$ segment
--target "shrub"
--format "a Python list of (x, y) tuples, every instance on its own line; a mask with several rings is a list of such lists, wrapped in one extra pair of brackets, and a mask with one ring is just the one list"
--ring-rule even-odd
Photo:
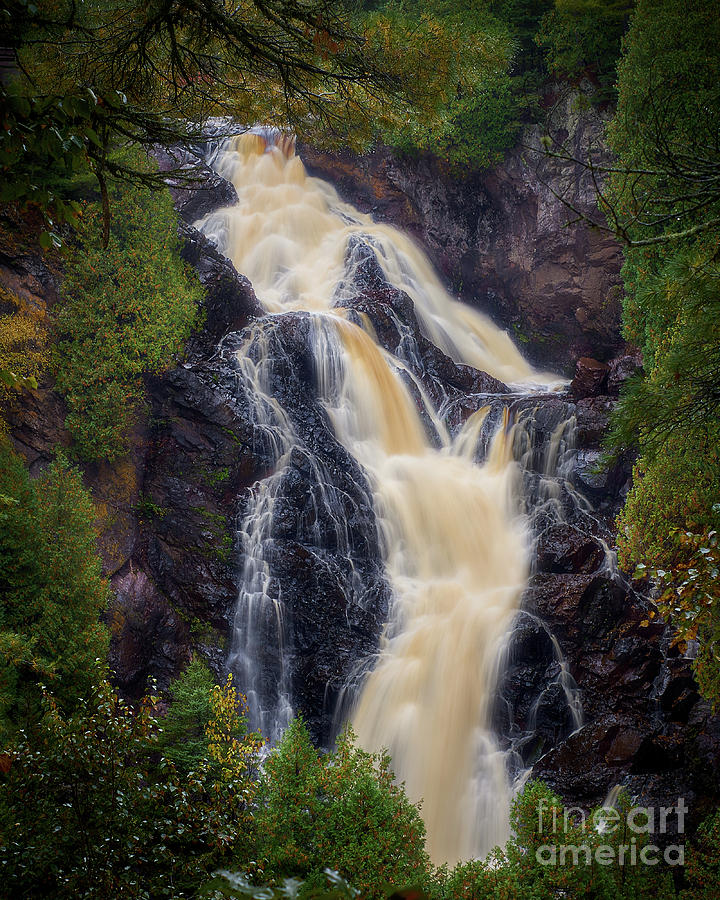
[(686, 880), (687, 888), (681, 892), (681, 900), (713, 900), (717, 897), (720, 880), (720, 808), (701, 824), (690, 846), (686, 862)]
[(554, 8), (545, 15), (535, 40), (544, 50), (549, 71), (558, 77), (576, 78), (585, 73), (590, 73), (595, 77), (601, 88), (597, 99), (607, 99), (613, 96), (617, 62), (620, 54), (622, 36), (626, 31), (635, 0), (555, 0)]
[(6, 440), (0, 440), (0, 592), (4, 600), (0, 608), (0, 740), (7, 741), (16, 725), (29, 722), (37, 715), (41, 683), (51, 686), (61, 708), (69, 710), (91, 690), (99, 671), (104, 668), (107, 649), (107, 632), (97, 621), (107, 602), (107, 590), (95, 544), (94, 508), (77, 472), (60, 458), (36, 480), (31, 479), (25, 466)]
[[(445, 886), (444, 900), (516, 900), (554, 900), (559, 897), (592, 898), (599, 900), (643, 900), (647, 897), (670, 898), (676, 896), (669, 872), (658, 871), (651, 866), (633, 865), (630, 847), (634, 844), (636, 857), (645, 842), (645, 835), (631, 833), (626, 823), (630, 805), (628, 795), (621, 794), (616, 805), (617, 815), (609, 819), (599, 808), (584, 816), (578, 808), (565, 811), (560, 798), (539, 780), (528, 783), (513, 803), (511, 814), (513, 836), (504, 849), (497, 848), (486, 860), (461, 864), (450, 873)], [(599, 847), (605, 848), (606, 859), (612, 853), (612, 862), (599, 864), (595, 855)], [(618, 863), (620, 846), (629, 848), (623, 851), (624, 864)], [(610, 826), (605, 828), (600, 825), (604, 817)]]
[[(250, 810), (255, 780), (257, 743), (254, 736), (241, 736), (233, 746), (234, 765), (229, 777), (207, 758), (191, 774), (180, 774), (169, 760), (157, 758), (158, 722), (153, 713), (154, 698), (145, 699), (136, 712), (119, 699), (107, 683), (100, 682), (93, 695), (81, 701), (72, 715), (65, 715), (49, 694), (43, 698), (43, 713), (31, 734), (22, 732), (15, 747), (5, 756), (0, 797), (0, 862), (6, 896), (22, 896), (32, 900), (121, 897), (136, 900), (191, 897), (215, 868), (233, 858), (248, 858), (251, 841)], [(217, 688), (208, 728), (216, 735), (225, 733), (225, 714), (237, 701), (233, 689)]]
[(63, 292), (64, 304), (59, 314), (60, 339), (57, 350), (57, 385), (69, 405), (67, 423), (82, 457), (113, 459), (127, 450), (126, 434), (132, 411), (144, 393), (142, 375), (162, 373), (179, 353), (196, 320), (201, 287), (180, 258), (175, 216), (169, 194), (125, 185), (115, 189), (113, 201), (113, 225), (107, 250), (102, 247), (102, 211), (100, 203), (85, 204), (77, 242), (68, 252)]

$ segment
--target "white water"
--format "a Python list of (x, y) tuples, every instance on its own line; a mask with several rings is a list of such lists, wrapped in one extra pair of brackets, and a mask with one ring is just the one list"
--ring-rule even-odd
[[(270, 315), (305, 309), (314, 313), (312, 331), (318, 384), (337, 436), (361, 464), (372, 486), (387, 575), (394, 592), (393, 606), (380, 653), (358, 696), (351, 718), (361, 744), (371, 750), (389, 748), (396, 776), (413, 800), (422, 800), (430, 853), (436, 864), (481, 856), (508, 838), (509, 786), (503, 757), (496, 747), (488, 724), (500, 649), (528, 577), (528, 539), (515, 503), (516, 468), (511, 457), (512, 432), (506, 416), (483, 466), (472, 462), (484, 414), (475, 414), (454, 440), (440, 427), (441, 447), (430, 447), (416, 405), (398, 371), (400, 363), (376, 345), (371, 334), (348, 321), (337, 304), (352, 291), (352, 271), (347, 271), (347, 246), (351, 235), (362, 235), (374, 248), (389, 282), (411, 296), (423, 333), (454, 360), (526, 389), (555, 381), (532, 370), (508, 338), (485, 317), (449, 297), (422, 251), (396, 229), (378, 224), (340, 200), (330, 185), (309, 176), (288, 147), (267, 146), (261, 135), (248, 133), (228, 143), (217, 163), (217, 169), (237, 187), (238, 205), (215, 213), (199, 224), (252, 282), (259, 300)], [(248, 564), (238, 604), (235, 657), (252, 683), (252, 653), (257, 641), (257, 609), (264, 609), (265, 621), (276, 615), (278, 641), (284, 636), (276, 601), (263, 595), (267, 571), (256, 552)], [(244, 524), (246, 551), (259, 547), (269, 528), (277, 471), (266, 488), (259, 487)], [(282, 435), (276, 456), (279, 473), (294, 437), (278, 410), (271, 427)], [(281, 690), (273, 715), (286, 716), (286, 696)], [(247, 378), (257, 377), (256, 393), (264, 398), (266, 387), (244, 362)]]

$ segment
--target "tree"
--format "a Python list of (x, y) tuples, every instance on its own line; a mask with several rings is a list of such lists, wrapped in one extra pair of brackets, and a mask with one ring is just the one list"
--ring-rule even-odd
[(107, 589), (95, 544), (94, 507), (77, 474), (61, 457), (35, 481), (30, 478), (25, 466), (6, 440), (0, 440), (0, 683), (0, 741), (5, 745), (19, 725), (31, 725), (38, 713), (42, 684), (52, 688), (60, 707), (69, 711), (87, 695), (105, 666), (108, 633), (98, 620), (107, 603)]
[[(530, 781), (513, 802), (511, 813), (512, 836), (504, 848), (497, 848), (486, 860), (460, 864), (448, 875), (445, 898), (455, 900), (514, 900), (519, 897), (537, 900), (554, 900), (558, 897), (589, 898), (597, 900), (641, 900), (650, 896), (665, 900), (676, 896), (670, 873), (651, 866), (633, 864), (629, 848), (636, 842), (633, 853), (639, 854), (648, 837), (644, 834), (637, 835), (628, 827), (627, 816), (631, 806), (628, 794), (621, 793), (615, 805), (615, 811), (609, 814), (601, 807), (581, 816), (576, 808), (569, 816), (560, 798), (541, 781)], [(600, 847), (605, 861), (599, 864), (596, 854)], [(603, 820), (612, 827), (602, 827)]]
[(585, 167), (594, 183), (600, 214), (595, 218), (579, 210), (560, 193), (559, 198), (578, 216), (593, 227), (613, 233), (629, 250), (673, 245), (716, 231), (720, 225), (720, 60), (716, 51), (720, 37), (720, 22), (712, 5), (702, 0), (639, 0), (623, 45), (623, 53), (618, 65), (618, 105), (607, 134), (617, 160), (608, 163), (606, 148), (599, 144), (586, 147), (586, 155), (580, 158), (569, 148), (547, 136), (545, 149), (551, 156)]
[(214, 686), (214, 680), (207, 666), (199, 656), (194, 655), (186, 669), (169, 687), (170, 705), (168, 712), (162, 721), (158, 739), (158, 748), (166, 758), (172, 761), (181, 773), (185, 774), (195, 769), (203, 758), (207, 757), (208, 744), (206, 730), (212, 714), (211, 693)]
[[(138, 169), (112, 152), (121, 144), (147, 147), (193, 142), (209, 115), (225, 115), (248, 125), (260, 122), (295, 129), (303, 135), (332, 135), (335, 141), (358, 144), (410, 117), (431, 122), (440, 98), (465, 68), (450, 30), (422, 16), (419, 26), (396, 34), (386, 16), (352, 16), (345, 5), (327, 0), (162, 0), (91, 0), (87, 3), (15, 0), (4, 7), (5, 43), (13, 52), (18, 73), (13, 81), (0, 85), (0, 162), (8, 183), (0, 193), (0, 199), (36, 203), (51, 210), (47, 244), (59, 242), (57, 223), (75, 219), (78, 210), (60, 182), (89, 166), (99, 184), (106, 224), (109, 210), (108, 177), (155, 185), (163, 176)], [(424, 79), (414, 77), (422, 69)]]
[(549, 71), (557, 77), (575, 78), (588, 73), (598, 82), (600, 89), (595, 99), (606, 100), (613, 96), (616, 63), (620, 54), (621, 40), (626, 29), (635, 0), (555, 0), (554, 8), (545, 15), (536, 37), (537, 44), (544, 48)]
[[(146, 698), (135, 711), (121, 700), (106, 682), (100, 681), (92, 695), (80, 701), (73, 713), (66, 716), (48, 693), (43, 700), (43, 711), (31, 736), (21, 731), (18, 742), (5, 757), (0, 795), (0, 859), (6, 896), (23, 896), (31, 900), (120, 897), (138, 900), (191, 896), (218, 866), (237, 858), (249, 860), (248, 795), (242, 784), (218, 776), (217, 768), (206, 758), (192, 774), (180, 774), (167, 759), (157, 760), (157, 724), (153, 698)], [(250, 769), (234, 772), (244, 780)], [(253, 759), (254, 749), (243, 755), (246, 761)], [(255, 738), (249, 738), (249, 747), (256, 747)]]
[(639, 0), (618, 70), (618, 110), (608, 134), (619, 161), (605, 170), (608, 179), (599, 200), (608, 217), (608, 225), (625, 243), (623, 329), (625, 337), (643, 351), (644, 373), (627, 384), (614, 415), (608, 443), (613, 453), (631, 450), (640, 453), (634, 469), (634, 483), (617, 523), (620, 564), (642, 577), (651, 576), (657, 589), (658, 611), (674, 628), (677, 641), (700, 640), (695, 669), (703, 694), (716, 703), (720, 698), (720, 656), (718, 649), (720, 610), (716, 567), (703, 557), (714, 555), (710, 545), (718, 525), (717, 504), (720, 493), (720, 466), (717, 455), (720, 409), (718, 334), (720, 330), (720, 93), (720, 62), (716, 50), (720, 35), (720, 22), (709, 4), (697, 0)]
[(424, 846), (424, 827), (417, 808), (407, 798), (402, 789), (394, 784), (388, 756), (370, 754), (356, 747), (350, 729), (341, 735), (333, 752), (322, 756), (313, 746), (306, 727), (299, 718), (290, 724), (277, 748), (266, 761), (261, 792), (264, 801), (258, 810), (256, 818), (262, 854), (268, 859), (264, 877), (302, 876), (306, 879), (304, 891), (325, 886), (325, 868), (337, 870), (367, 898), (384, 896), (384, 887), (422, 886), (429, 875), (430, 865)]

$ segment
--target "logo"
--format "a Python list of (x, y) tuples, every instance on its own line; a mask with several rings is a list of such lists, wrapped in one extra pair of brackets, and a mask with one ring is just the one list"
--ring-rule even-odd
[(662, 848), (651, 841), (651, 835), (670, 834), (680, 839), (684, 833), (686, 815), (689, 809), (681, 796), (674, 806), (657, 808), (636, 806), (624, 809), (609, 805), (597, 809), (590, 815), (578, 807), (552, 807), (544, 797), (537, 802), (538, 833), (546, 837), (552, 835), (557, 840), (543, 844), (536, 849), (536, 860), (543, 866), (590, 865), (593, 861), (600, 866), (625, 866), (654, 866), (664, 861), (669, 866), (684, 866), (684, 843), (672, 843)]

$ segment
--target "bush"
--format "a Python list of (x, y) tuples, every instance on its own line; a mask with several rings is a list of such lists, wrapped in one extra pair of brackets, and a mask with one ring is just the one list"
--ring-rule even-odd
[(417, 809), (394, 783), (388, 756), (370, 754), (356, 747), (350, 729), (340, 736), (334, 752), (322, 756), (313, 746), (306, 727), (300, 718), (291, 723), (277, 748), (266, 761), (261, 791), (263, 799), (256, 816), (261, 852), (267, 862), (264, 877), (276, 881), (287, 876), (299, 876), (305, 878), (304, 893), (325, 886), (325, 868), (336, 870), (366, 897), (382, 897), (387, 886), (423, 885), (429, 875), (430, 865), (424, 846), (424, 825)]
[(701, 824), (689, 849), (686, 864), (686, 880), (687, 888), (681, 892), (681, 900), (715, 900), (720, 882), (720, 810), (718, 810)]
[[(17, 745), (5, 756), (0, 797), (0, 856), (5, 896), (22, 896), (31, 900), (68, 900), (80, 897), (103, 899), (118, 897), (139, 900), (191, 897), (215, 868), (233, 858), (249, 859), (252, 834), (250, 813), (256, 776), (257, 744), (255, 737), (243, 735), (232, 745), (233, 765), (221, 772), (211, 759), (204, 759), (190, 776), (178, 772), (170, 761), (156, 758), (158, 722), (153, 713), (154, 699), (146, 699), (135, 712), (117, 696), (107, 684), (101, 681), (93, 695), (80, 702), (75, 712), (67, 717), (48, 694), (43, 699), (43, 713), (30, 734), (21, 733)], [(215, 688), (208, 730), (212, 732), (210, 745), (225, 733), (224, 713), (238, 702), (232, 687)]]
[(60, 458), (35, 481), (30, 478), (26, 467), (5, 440), (0, 441), (0, 590), (3, 600), (0, 611), (0, 741), (7, 741), (18, 724), (31, 723), (38, 713), (41, 683), (51, 686), (61, 708), (71, 711), (80, 698), (87, 696), (104, 665), (107, 652), (107, 633), (98, 620), (107, 602), (107, 590), (95, 544), (94, 508), (77, 472)]
[(156, 192), (127, 185), (116, 187), (112, 200), (113, 222), (108, 249), (102, 247), (102, 211), (100, 203), (86, 203), (76, 245), (68, 251), (63, 293), (64, 304), (59, 314), (60, 339), (57, 350), (57, 386), (68, 402), (67, 424), (82, 457), (114, 459), (127, 449), (126, 433), (132, 412), (143, 394), (142, 375), (161, 373), (177, 357), (195, 322), (201, 292), (198, 282), (180, 258), (175, 216), (168, 191)]
[(720, 39), (720, 20), (708, 3), (673, 0), (639, 0), (618, 67), (618, 110), (608, 132), (619, 170), (609, 179), (608, 195), (612, 210), (636, 244), (625, 251), (623, 325), (625, 337), (642, 348), (645, 372), (626, 386), (615, 414), (611, 441), (615, 448), (638, 450), (633, 485), (617, 524), (620, 561), (628, 571), (642, 565), (641, 575), (654, 575), (662, 589), (658, 608), (675, 627), (679, 641), (699, 637), (700, 647), (695, 669), (704, 695), (717, 703), (720, 699), (720, 592), (710, 544), (720, 523), (715, 510), (720, 497), (720, 457), (718, 453), (720, 402), (717, 385), (720, 374), (720, 268), (718, 258), (720, 195), (708, 185), (706, 174), (718, 169), (717, 138), (720, 109), (720, 64), (715, 49)]
[(0, 432), (5, 431), (6, 425), (2, 417), (2, 411), (7, 409), (17, 397), (19, 388), (26, 385), (35, 387), (48, 362), (47, 335), (43, 312), (35, 308), (25, 300), (0, 285), (0, 307), (7, 311), (0, 314)]

